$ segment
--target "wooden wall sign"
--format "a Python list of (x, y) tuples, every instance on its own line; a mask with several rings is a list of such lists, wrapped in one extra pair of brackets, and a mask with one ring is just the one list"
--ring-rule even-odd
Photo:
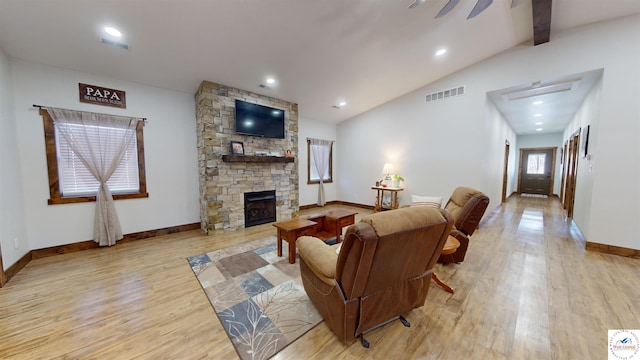
[(94, 85), (79, 83), (79, 98), (80, 102), (102, 105), (121, 108), (126, 108), (126, 96), (125, 91), (112, 89)]

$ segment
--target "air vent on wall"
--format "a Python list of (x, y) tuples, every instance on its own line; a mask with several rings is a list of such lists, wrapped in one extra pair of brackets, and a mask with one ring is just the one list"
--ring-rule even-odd
[(426, 102), (428, 102), (445, 99), (446, 98), (457, 96), (464, 95), (465, 91), (465, 86), (463, 85), (464, 86), (460, 86), (453, 88), (432, 93), (426, 95)]

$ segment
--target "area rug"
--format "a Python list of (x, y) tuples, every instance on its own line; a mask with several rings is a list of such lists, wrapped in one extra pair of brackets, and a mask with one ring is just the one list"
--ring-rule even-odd
[(322, 319), (304, 291), (300, 278), (299, 263), (288, 264), (288, 256), (277, 257), (276, 236), (271, 237), (187, 258), (190, 265), (240, 357), (244, 359), (268, 359), (318, 324)]

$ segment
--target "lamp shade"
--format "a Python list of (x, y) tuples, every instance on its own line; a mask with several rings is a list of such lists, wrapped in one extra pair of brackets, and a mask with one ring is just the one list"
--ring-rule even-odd
[(393, 174), (394, 172), (394, 168), (392, 164), (390, 163), (385, 163), (383, 167), (382, 173), (385, 175)]

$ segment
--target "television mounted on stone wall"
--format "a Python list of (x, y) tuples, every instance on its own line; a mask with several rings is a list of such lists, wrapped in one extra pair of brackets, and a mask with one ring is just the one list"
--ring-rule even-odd
[(273, 108), (236, 99), (235, 102), (235, 122), (236, 126), (235, 131), (240, 134), (262, 137), (284, 139), (285, 135), (284, 127), (285, 119), (284, 110)]

